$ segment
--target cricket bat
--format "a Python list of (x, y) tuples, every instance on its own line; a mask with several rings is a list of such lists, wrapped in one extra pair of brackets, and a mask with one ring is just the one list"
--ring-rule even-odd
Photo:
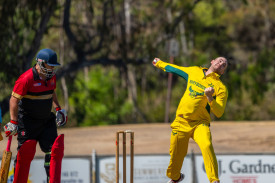
[(9, 136), (9, 137), (6, 150), (4, 150), (4, 151), (1, 164), (0, 177), (0, 183), (7, 183), (8, 176), (9, 172), (10, 164), (12, 155), (12, 151), (11, 153), (10, 149), (12, 138), (12, 136)]

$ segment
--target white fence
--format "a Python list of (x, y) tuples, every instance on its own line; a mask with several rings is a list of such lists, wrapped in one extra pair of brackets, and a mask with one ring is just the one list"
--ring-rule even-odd
[[(275, 183), (275, 154), (264, 155), (258, 154), (251, 155), (237, 154), (232, 155), (217, 155), (220, 179), (222, 183)], [(64, 158), (62, 164), (62, 174), (61, 178), (63, 183), (115, 183), (115, 156), (97, 156), (93, 153), (93, 157)], [(169, 180), (166, 176), (166, 169), (168, 165), (170, 157), (169, 155), (135, 155), (134, 164), (134, 183), (159, 183), (166, 182)], [(209, 182), (205, 173), (202, 156), (200, 155), (195, 155), (191, 157), (189, 154), (185, 159), (183, 165), (182, 170), (186, 176), (184, 183), (205, 183)], [(36, 183), (46, 183), (46, 176), (44, 168), (44, 160), (39, 158), (32, 161), (29, 177), (29, 182)], [(13, 161), (11, 164), (8, 183), (11, 183), (13, 178)], [(128, 169), (127, 176), (129, 179), (129, 157), (127, 157), (127, 171)], [(122, 158), (120, 158), (120, 175), (122, 175)]]
[[(62, 162), (62, 170), (61, 177), (62, 183), (90, 183), (90, 160), (87, 158), (64, 158)], [(28, 180), (28, 183), (47, 183), (46, 179), (46, 175), (44, 167), (44, 159), (34, 159), (31, 164)], [(13, 182), (14, 172), (13, 159), (11, 163), (11, 164), (7, 183), (11, 183)]]
[[(275, 183), (275, 155), (217, 155), (217, 157), (219, 168), (219, 177), (222, 183)], [(169, 179), (165, 176), (167, 167), (169, 163), (169, 155), (135, 155), (134, 182), (137, 183), (156, 183), (167, 182)], [(182, 169), (186, 177), (185, 178), (184, 183), (209, 183), (204, 167), (203, 159), (201, 155), (195, 155), (194, 158), (187, 156), (184, 161)], [(97, 157), (97, 183), (115, 183), (115, 157)], [(120, 163), (120, 176), (122, 173), (122, 163)], [(127, 175), (129, 178), (129, 167), (128, 169)], [(122, 182), (121, 175), (120, 177), (120, 182)], [(125, 181), (129, 183), (129, 180)]]

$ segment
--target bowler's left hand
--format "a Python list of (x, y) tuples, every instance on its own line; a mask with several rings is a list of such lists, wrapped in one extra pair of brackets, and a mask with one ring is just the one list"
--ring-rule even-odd
[(213, 99), (213, 95), (215, 91), (213, 87), (209, 87), (205, 89), (204, 92), (209, 102), (211, 102)]

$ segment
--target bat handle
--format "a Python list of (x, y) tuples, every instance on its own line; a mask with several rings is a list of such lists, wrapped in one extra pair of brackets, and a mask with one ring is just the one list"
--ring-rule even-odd
[(6, 150), (8, 153), (10, 150), (10, 148), (12, 139), (12, 135), (10, 136), (9, 137)]

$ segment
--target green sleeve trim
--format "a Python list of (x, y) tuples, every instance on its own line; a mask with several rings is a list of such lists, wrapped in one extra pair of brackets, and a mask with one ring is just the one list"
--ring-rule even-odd
[(181, 77), (183, 77), (187, 82), (188, 78), (188, 74), (185, 72), (181, 70), (176, 68), (169, 65), (168, 64), (165, 68), (166, 72), (170, 72), (178, 75)]

